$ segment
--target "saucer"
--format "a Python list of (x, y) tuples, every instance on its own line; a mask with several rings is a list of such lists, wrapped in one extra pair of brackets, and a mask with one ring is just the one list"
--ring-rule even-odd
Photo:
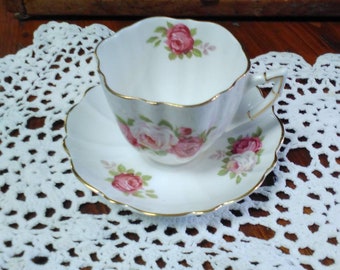
[[(64, 146), (71, 159), (73, 172), (80, 181), (93, 191), (100, 194), (110, 202), (124, 205), (135, 211), (148, 215), (175, 216), (191, 214), (201, 214), (215, 210), (222, 206), (233, 203), (247, 196), (260, 186), (277, 161), (276, 153), (283, 139), (284, 134), (282, 125), (271, 109), (254, 120), (242, 124), (225, 133), (212, 147), (193, 161), (185, 165), (173, 166), (162, 165), (148, 159), (132, 148), (123, 136), (106, 101), (103, 91), (99, 85), (88, 90), (82, 100), (70, 110), (66, 118)], [(262, 98), (259, 92), (254, 92), (244, 99), (239, 111), (248, 111), (247, 101)]]

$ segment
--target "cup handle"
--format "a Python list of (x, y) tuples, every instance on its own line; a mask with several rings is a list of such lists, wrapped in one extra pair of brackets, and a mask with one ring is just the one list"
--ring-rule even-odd
[(260, 74), (251, 75), (247, 83), (248, 83), (247, 87), (247, 91), (251, 91), (258, 90), (253, 88), (258, 88), (258, 86), (269, 82), (273, 83), (272, 89), (265, 98), (258, 103), (251, 105), (247, 113), (247, 115), (250, 120), (254, 120), (256, 118), (273, 105), (273, 104), (277, 99), (280, 95), (284, 86), (287, 70), (284, 68), (280, 68), (282, 69), (273, 70)]

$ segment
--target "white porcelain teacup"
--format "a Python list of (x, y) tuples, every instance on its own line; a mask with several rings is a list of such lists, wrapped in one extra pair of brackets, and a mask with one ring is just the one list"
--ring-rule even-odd
[[(139, 151), (154, 160), (164, 164), (183, 164), (193, 159), (212, 145), (227, 129), (238, 124), (235, 119), (246, 119), (250, 121), (273, 104), (283, 87), (285, 76), (285, 70), (277, 70), (255, 75), (249, 74), (250, 63), (241, 46), (232, 34), (223, 27), (217, 24), (184, 19), (183, 20), (164, 17), (153, 17), (138, 22), (119, 31), (99, 44), (96, 51), (101, 82), (108, 101), (122, 132), (129, 143)], [(234, 117), (242, 99), (251, 91), (257, 91), (256, 86), (269, 81), (273, 83), (272, 90), (260, 104), (250, 104), (247, 115)]]

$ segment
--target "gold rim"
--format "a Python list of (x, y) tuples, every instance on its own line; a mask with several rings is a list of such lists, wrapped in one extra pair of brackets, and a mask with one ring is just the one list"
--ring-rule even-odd
[(274, 152), (274, 157), (273, 161), (254, 186), (245, 193), (240, 196), (219, 204), (211, 208), (203, 210), (191, 211), (182, 212), (169, 214), (154, 212), (146, 211), (130, 205), (126, 203), (120, 202), (111, 198), (101, 191), (90, 184), (83, 178), (79, 174), (76, 169), (66, 142), (68, 135), (68, 118), (71, 113), (80, 103), (83, 100), (87, 93), (95, 87), (92, 87), (86, 90), (80, 102), (72, 106), (70, 110), (66, 114), (64, 127), (66, 135), (63, 141), (63, 147), (70, 159), (72, 171), (78, 180), (88, 188), (95, 193), (100, 195), (111, 203), (124, 206), (139, 213), (149, 216), (172, 217), (190, 215), (202, 215), (211, 212), (215, 211), (222, 207), (239, 201), (252, 193), (260, 187), (264, 181), (266, 177), (271, 171), (275, 165), (277, 161), (277, 153), (283, 141), (284, 137), (284, 128), (282, 123), (275, 113), (272, 107), (272, 112), (276, 120), (280, 125), (281, 132), (281, 136), (277, 146)]
[[(242, 46), (232, 33), (225, 28), (223, 29), (230, 33), (232, 37), (233, 37), (240, 47), (247, 61), (247, 65), (244, 72), (238, 77), (234, 81), (228, 88), (219, 92), (207, 100), (202, 102), (189, 105), (184, 105), (176, 103), (167, 102), (159, 101), (154, 101), (146, 99), (122, 94), (110, 88), (107, 82), (106, 77), (101, 70), (100, 65), (100, 61), (98, 55), (98, 49), (101, 45), (101, 44), (114, 37), (114, 35), (107, 38), (101, 41), (97, 46), (94, 53), (97, 60), (97, 70), (105, 86), (105, 90), (116, 96), (124, 99), (135, 100), (147, 103), (151, 105), (165, 105), (173, 107), (185, 108), (196, 107), (209, 103), (215, 100), (224, 93), (228, 91), (235, 86), (238, 81), (247, 74), (250, 68), (250, 61)], [(138, 22), (124, 28), (118, 31), (123, 31), (131, 27), (134, 27), (144, 20)], [(213, 24), (223, 27), (221, 25), (211, 22), (206, 22)], [(200, 23), (204, 23), (204, 21), (195, 21)], [(153, 17), (156, 18), (168, 18), (166, 17)], [(182, 21), (187, 20), (194, 21), (189, 19), (183, 19)], [(172, 17), (168, 19), (173, 19)], [(151, 18), (145, 19), (147, 20)]]

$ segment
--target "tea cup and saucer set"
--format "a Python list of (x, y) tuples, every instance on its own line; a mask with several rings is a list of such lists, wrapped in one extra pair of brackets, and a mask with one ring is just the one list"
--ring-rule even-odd
[[(140, 21), (119, 31), (99, 44), (96, 51), (101, 84), (88, 90), (81, 101), (70, 110), (66, 118), (64, 146), (70, 157), (74, 174), (85, 185), (111, 202), (123, 205), (142, 214), (157, 216), (175, 216), (206, 213), (242, 199), (260, 186), (277, 161), (276, 153), (283, 139), (283, 127), (271, 108), (284, 86), (286, 71), (281, 69), (259, 74), (250, 74), (250, 62), (236, 38), (226, 28), (214, 23), (164, 17), (152, 17)], [(268, 83), (272, 86), (269, 94), (264, 97), (257, 86)]]

